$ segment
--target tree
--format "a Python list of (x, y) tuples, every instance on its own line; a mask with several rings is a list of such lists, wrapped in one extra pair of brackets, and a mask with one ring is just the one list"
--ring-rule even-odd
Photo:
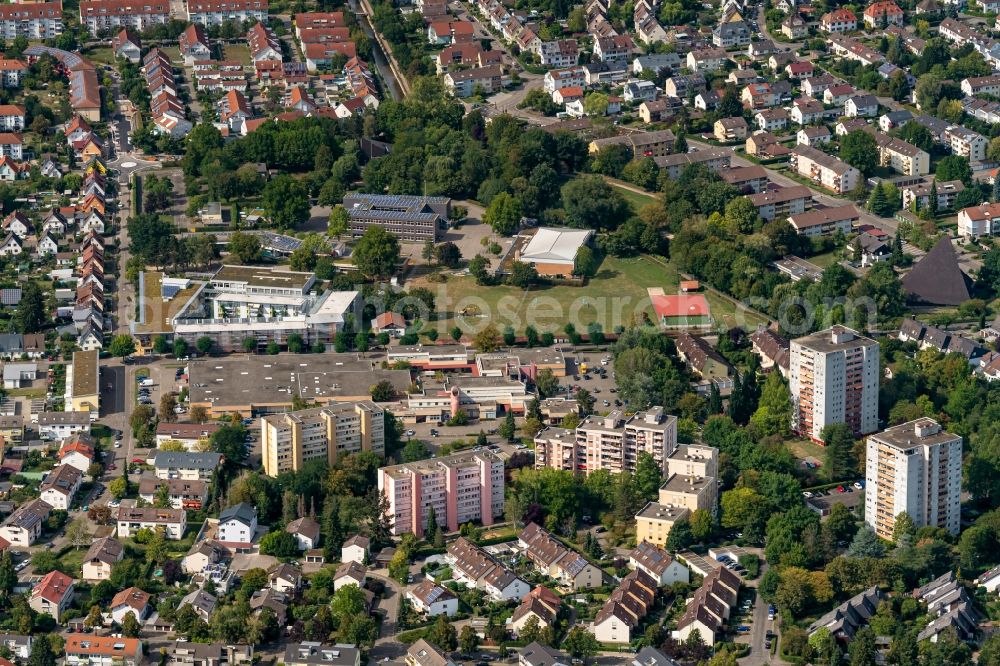
[(196, 341), (196, 350), (202, 355), (207, 355), (213, 350), (214, 342), (212, 338), (208, 336), (201, 336)]
[(48, 321), (45, 303), (45, 297), (39, 285), (33, 280), (29, 280), (23, 283), (21, 300), (14, 312), (12, 319), (15, 331), (22, 334), (39, 332)]
[(606, 182), (602, 177), (595, 175), (586, 175), (572, 179), (563, 186), (561, 192), (567, 223), (572, 227), (586, 229), (602, 229), (615, 230), (629, 217), (630, 207), (618, 190)]
[(291, 229), (309, 220), (310, 208), (308, 191), (303, 183), (289, 175), (281, 174), (270, 180), (265, 186), (262, 193), (262, 203), (269, 216), (271, 223), (280, 229)]
[(434, 256), (438, 264), (451, 268), (456, 267), (462, 258), (461, 251), (455, 243), (448, 241), (437, 246), (434, 251)]
[(263, 250), (259, 239), (256, 235), (235, 231), (230, 237), (228, 248), (229, 253), (235, 257), (241, 264), (248, 264), (260, 261), (263, 255)]
[(328, 222), (327, 235), (334, 237), (339, 239), (342, 235), (346, 233), (349, 227), (349, 212), (341, 205), (335, 205), (332, 210)]
[(523, 204), (519, 198), (506, 192), (501, 192), (493, 198), (482, 216), (483, 222), (489, 225), (495, 233), (504, 236), (512, 235), (520, 226), (520, 222), (523, 215)]
[(180, 338), (175, 338), (172, 351), (175, 358), (182, 358), (188, 355), (188, 343), (184, 339)]
[(92, 535), (88, 532), (86, 521), (82, 519), (78, 518), (72, 521), (67, 527), (65, 531), (67, 541), (75, 550), (91, 543), (92, 539)]
[(864, 131), (856, 130), (849, 133), (841, 139), (840, 158), (845, 162), (856, 168), (865, 176), (871, 175), (877, 167), (879, 163), (878, 147), (874, 136)]
[(108, 349), (109, 354), (114, 357), (120, 357), (124, 360), (136, 351), (135, 341), (129, 334), (119, 334), (114, 337), (111, 342)]
[(727, 225), (732, 231), (745, 234), (753, 233), (759, 218), (758, 219), (757, 208), (748, 197), (736, 197), (726, 204), (724, 217)]
[(662, 479), (662, 473), (659, 465), (650, 453), (644, 451), (639, 454), (637, 459), (635, 471), (635, 480), (637, 489), (642, 498), (646, 501), (651, 501), (656, 499)]
[(787, 386), (780, 373), (771, 372), (765, 381), (757, 409), (751, 417), (750, 424), (758, 433), (764, 436), (775, 435), (787, 435), (790, 428), (792, 410), (791, 397)]
[(517, 261), (512, 262), (510, 272), (506, 280), (507, 284), (516, 287), (524, 289), (535, 283), (538, 279), (538, 272), (534, 265), (528, 263)]
[(874, 632), (868, 627), (864, 627), (856, 633), (849, 645), (850, 666), (876, 666), (877, 650)]
[[(30, 655), (26, 666), (56, 666), (56, 658), (51, 647), (50, 639), (47, 634), (39, 634), (34, 636)], [(31, 633), (30, 631), (25, 633)]]
[(400, 248), (398, 238), (380, 226), (370, 226), (358, 241), (353, 252), (354, 265), (368, 278), (385, 279), (395, 273), (400, 258)]
[(545, 368), (537, 373), (535, 380), (535, 384), (541, 398), (553, 396), (558, 391), (559, 385), (559, 380), (550, 369)]
[(884, 555), (884, 548), (873, 530), (865, 523), (856, 533), (847, 552), (850, 557), (859, 557), (879, 558)]
[(177, 417), (175, 410), (177, 403), (176, 396), (172, 393), (165, 393), (160, 397), (158, 415), (161, 421), (171, 422), (176, 421)]
[(592, 92), (585, 97), (583, 105), (584, 113), (589, 116), (597, 116), (602, 117), (607, 114), (609, 99), (607, 95), (597, 92)]
[(458, 645), (457, 632), (454, 626), (450, 623), (445, 615), (443, 614), (437, 616), (437, 620), (430, 630), (428, 634), (427, 640), (438, 647), (447, 652), (451, 652), (457, 649)]
[(260, 539), (260, 549), (261, 553), (281, 558), (297, 556), (300, 551), (297, 540), (294, 535), (283, 530), (270, 532)]
[(425, 443), (420, 440), (412, 439), (407, 441), (401, 452), (403, 462), (413, 462), (426, 459), (430, 457), (431, 453)]
[(967, 187), (971, 185), (972, 181), (972, 172), (968, 158), (957, 155), (947, 155), (938, 162), (935, 172), (935, 180), (944, 181), (958, 180), (963, 182)]
[(867, 205), (868, 209), (873, 213), (880, 216), (886, 216), (890, 212), (889, 207), (889, 202), (885, 190), (880, 180), (873, 189), (869, 198)]
[(480, 353), (489, 353), (497, 350), (500, 346), (502, 339), (494, 323), (490, 323), (473, 337), (473, 344)]
[(122, 628), (122, 633), (129, 638), (136, 638), (140, 635), (141, 627), (133, 612), (128, 612), (125, 616), (121, 624)]
[(503, 438), (510, 442), (515, 441), (516, 431), (516, 425), (513, 412), (512, 410), (507, 410), (504, 422), (503, 422), (498, 429), (498, 434)]
[(845, 424), (829, 424), (821, 430), (821, 438), (824, 443), (825, 462), (827, 473), (831, 480), (842, 480), (855, 473), (857, 465), (854, 455), (854, 438), (849, 427)]
[[(468, 654), (474, 653), (479, 647), (480, 641), (478, 634), (470, 625), (465, 625), (459, 635), (459, 645), (463, 653)], [(537, 626), (537, 618), (535, 618)], [(529, 623), (532, 621), (529, 618)]]
[(714, 521), (711, 513), (703, 509), (698, 509), (692, 513), (690, 518), (691, 534), (695, 541), (701, 543), (706, 542), (713, 532), (714, 526)]
[(596, 274), (599, 263), (592, 249), (587, 246), (581, 246), (577, 251), (575, 258), (574, 265), (573, 274), (582, 277), (592, 277)]
[(124, 477), (117, 477), (110, 482), (108, 486), (109, 491), (115, 499), (120, 500), (128, 494), (129, 490), (129, 485), (127, 479)]
[(564, 640), (562, 647), (575, 659), (581, 659), (585, 661), (591, 657), (595, 656), (600, 648), (600, 646), (593, 634), (589, 632), (582, 627), (578, 625), (571, 629)]

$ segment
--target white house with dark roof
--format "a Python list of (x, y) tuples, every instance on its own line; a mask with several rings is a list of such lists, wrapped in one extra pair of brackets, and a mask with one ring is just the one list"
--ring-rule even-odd
[(354, 535), (345, 541), (341, 549), (341, 562), (347, 562), (352, 561), (361, 564), (366, 564), (370, 553), (370, 538), (360, 535)]
[(241, 502), (222, 511), (220, 515), (218, 527), (218, 541), (227, 546), (231, 545), (238, 549), (251, 547), (258, 526), (256, 508), (247, 503)]
[(673, 558), (666, 550), (646, 541), (641, 541), (629, 555), (629, 568), (641, 570), (657, 580), (659, 586), (671, 585), (677, 582), (689, 583), (690, 579), (690, 572), (688, 568)]
[(454, 593), (430, 580), (424, 580), (414, 588), (407, 591), (406, 597), (417, 610), (429, 617), (434, 617), (438, 615), (454, 616), (458, 611), (458, 599)]
[(317, 547), (320, 541), (320, 526), (318, 522), (312, 518), (308, 517), (303, 517), (295, 520), (286, 525), (285, 531), (291, 534), (295, 537), (300, 550), (311, 550)]

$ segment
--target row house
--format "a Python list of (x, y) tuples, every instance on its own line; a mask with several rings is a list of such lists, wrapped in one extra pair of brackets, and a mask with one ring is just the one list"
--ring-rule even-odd
[(186, 28), (179, 38), (179, 49), (184, 61), (185, 65), (191, 66), (197, 61), (209, 60), (211, 56), (211, 49), (203, 26), (199, 24), (192, 24)]
[(797, 146), (791, 151), (790, 166), (795, 172), (838, 194), (843, 194), (855, 189), (860, 179), (860, 171), (839, 159), (809, 146)]
[(562, 544), (546, 530), (534, 523), (529, 523), (518, 536), (518, 545), (540, 574), (556, 579), (563, 586), (574, 592), (599, 587), (603, 584), (603, 571), (580, 554)]
[(445, 555), (452, 568), (456, 581), (468, 587), (484, 591), (490, 599), (497, 601), (522, 600), (529, 594), (531, 588), (529, 584), (484, 550), (460, 536), (456, 541), (449, 544)]
[(968, 43), (973, 45), (978, 51), (982, 52), (988, 50), (992, 40), (988, 37), (968, 25), (961, 22), (953, 18), (949, 17), (941, 21), (938, 30), (938, 34), (958, 46), (962, 46)]
[(116, 57), (125, 59), (137, 65), (141, 60), (141, 40), (139, 36), (133, 28), (125, 27), (118, 31), (112, 39), (112, 49)]
[(247, 41), (252, 61), (255, 63), (266, 60), (271, 61), (283, 61), (281, 48), (279, 40), (270, 29), (262, 23), (258, 22), (251, 27), (247, 34)]
[(639, 40), (647, 45), (659, 42), (666, 42), (670, 39), (666, 31), (660, 23), (655, 13), (649, 10), (644, 3), (637, 3), (633, 13), (633, 27)]
[(141, 32), (158, 25), (166, 24), (170, 19), (170, 4), (165, 0), (150, 2), (146, 0), (139, 2), (135, 0), (81, 0), (79, 7), (80, 22), (94, 35), (117, 28), (128, 27)]
[(657, 580), (643, 569), (635, 569), (625, 576), (608, 598), (595, 617), (592, 626), (592, 632), (598, 641), (605, 644), (628, 644), (635, 637), (634, 630), (638, 629), (643, 619), (653, 607), (658, 587)]
[(268, 15), (268, 0), (189, 0), (187, 4), (187, 21), (205, 26), (221, 25), (230, 21), (239, 23), (250, 22), (266, 22)]
[(234, 132), (238, 131), (245, 121), (253, 118), (253, 114), (249, 106), (243, 93), (237, 89), (229, 92), (219, 100), (217, 109), (218, 113), (219, 121), (227, 126), (229, 130)]
[(684, 641), (697, 632), (705, 645), (712, 646), (721, 638), (726, 624), (737, 602), (741, 581), (738, 575), (725, 567), (718, 567), (705, 576), (699, 589), (695, 592), (677, 623), (677, 628), (671, 634), (675, 640)]
[(879, 52), (854, 38), (840, 35), (831, 35), (827, 40), (834, 54), (845, 58), (859, 62), (865, 66), (870, 66), (875, 64), (884, 62), (884, 56)]
[(800, 185), (772, 188), (749, 196), (749, 200), (755, 207), (760, 218), (768, 221), (776, 219), (783, 219), (803, 213), (812, 206), (812, 194), (808, 187)]
[(996, 95), (1000, 94), (1000, 76), (996, 75), (988, 75), (990, 76), (970, 77), (962, 80), (961, 85), (962, 91), (968, 96), (983, 94)]

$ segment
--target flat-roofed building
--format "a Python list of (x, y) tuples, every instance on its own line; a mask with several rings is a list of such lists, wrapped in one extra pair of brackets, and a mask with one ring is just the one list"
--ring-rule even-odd
[(392, 534), (413, 533), (419, 537), (424, 534), (430, 512), (434, 511), (437, 523), (454, 532), (465, 522), (478, 522), (485, 526), (493, 524), (495, 518), (503, 514), (504, 502), (504, 462), (490, 451), (459, 452), (443, 457), (381, 468), (378, 472), (378, 489), (386, 494)]
[(887, 429), (868, 437), (866, 447), (865, 520), (881, 538), (892, 539), (897, 516), (905, 511), (917, 527), (940, 527), (955, 535), (959, 534), (962, 473), (962, 437), (945, 431), (934, 419), (922, 418)]
[(359, 666), (361, 650), (352, 645), (324, 645), (318, 642), (288, 643), (285, 648), (284, 663), (288, 666)]
[(82, 412), (89, 412), (94, 420), (98, 416), (100, 404), (100, 378), (99, 351), (78, 351), (73, 353), (72, 363), (66, 366), (66, 392), (65, 409), (69, 411)]
[(156, 433), (156, 439), (157, 447), (168, 441), (180, 442), (188, 451), (194, 450), (205, 442), (211, 439), (212, 435), (220, 429), (221, 425), (217, 423), (175, 423), (161, 421), (157, 424)]
[(405, 242), (414, 242), (437, 241), (442, 231), (447, 227), (451, 205), (451, 199), (444, 197), (366, 194), (351, 194), (344, 197), (343, 206), (348, 212), (349, 218), (348, 226), (352, 237), (361, 237), (370, 226), (381, 226)]
[(856, 435), (873, 433), (878, 427), (879, 343), (843, 326), (834, 327), (790, 341), (789, 385), (793, 406), (793, 430), (816, 441), (821, 441), (821, 433), (828, 424), (846, 423)]
[(381, 456), (384, 452), (384, 411), (372, 401), (333, 402), (321, 407), (261, 417), (261, 441), (264, 472), (272, 477), (288, 471), (298, 471), (310, 461), (321, 460), (331, 465), (342, 455), (364, 451), (371, 451)]
[(185, 509), (126, 506), (119, 507), (117, 518), (117, 537), (122, 538), (133, 537), (140, 529), (162, 530), (166, 540), (178, 540), (182, 539), (187, 526)]
[(169, 666), (231, 666), (248, 665), (253, 662), (254, 652), (254, 645), (213, 643), (209, 644), (177, 640), (169, 649)]

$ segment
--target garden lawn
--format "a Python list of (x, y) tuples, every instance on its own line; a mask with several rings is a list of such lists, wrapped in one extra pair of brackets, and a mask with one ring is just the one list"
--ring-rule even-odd
[(62, 569), (75, 575), (79, 575), (82, 570), (82, 562), (87, 551), (87, 547), (75, 548), (71, 547), (58, 558)]
[(646, 205), (658, 203), (659, 199), (651, 194), (642, 194), (626, 188), (613, 181), (608, 181), (623, 197), (630, 205), (636, 214)]
[(805, 260), (823, 269), (827, 268), (837, 262), (839, 258), (839, 248), (828, 252), (810, 257)]

